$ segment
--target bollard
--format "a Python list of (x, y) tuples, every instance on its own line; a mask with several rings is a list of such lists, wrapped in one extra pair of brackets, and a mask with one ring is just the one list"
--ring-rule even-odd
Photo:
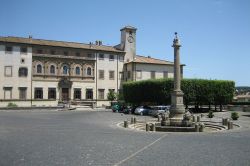
[(134, 119), (135, 118), (131, 117), (131, 124), (134, 124)]
[(149, 125), (150, 124), (146, 123), (146, 131), (149, 131)]
[(155, 124), (151, 124), (150, 127), (150, 131), (155, 131)]
[(233, 122), (229, 121), (228, 124), (228, 130), (233, 129)]
[(201, 123), (199, 128), (199, 132), (203, 132), (205, 127), (206, 126), (202, 123)]
[(196, 122), (196, 118), (193, 114), (193, 122)]
[(136, 121), (136, 117), (134, 117), (134, 124), (136, 124), (137, 120)]
[(197, 116), (197, 122), (200, 122), (200, 116)]
[(158, 115), (157, 114), (158, 122), (160, 122), (161, 118), (161, 117), (162, 116)]
[(124, 121), (124, 127), (127, 128), (128, 128), (128, 121)]
[(228, 122), (229, 119), (227, 118), (222, 118), (222, 125), (227, 126)]
[(195, 132), (199, 132), (199, 124), (196, 123), (195, 126)]

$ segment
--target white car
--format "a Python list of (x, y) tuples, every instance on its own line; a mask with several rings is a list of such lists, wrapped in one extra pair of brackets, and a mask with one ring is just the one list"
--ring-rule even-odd
[(157, 117), (157, 116), (162, 114), (165, 113), (169, 112), (170, 108), (170, 105), (165, 106), (163, 105), (159, 106), (154, 106), (150, 113), (150, 115), (155, 116), (153, 117)]

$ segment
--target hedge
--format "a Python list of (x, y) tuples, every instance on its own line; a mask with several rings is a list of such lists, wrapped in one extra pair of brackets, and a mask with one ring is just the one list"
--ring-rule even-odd
[[(204, 105), (209, 105), (214, 104), (215, 106), (219, 105), (222, 111), (222, 105), (228, 104), (232, 101), (235, 90), (235, 84), (233, 81), (221, 80), (216, 80), (194, 79), (181, 79), (181, 88), (184, 93), (184, 104), (188, 107), (191, 103), (197, 107)], [(153, 80), (148, 80), (133, 82), (127, 82), (123, 84), (123, 90), (124, 100), (129, 103), (136, 104), (136, 105), (146, 103), (154, 104), (158, 105), (163, 104), (171, 104), (171, 91), (173, 90), (174, 84), (173, 79), (155, 79)]]

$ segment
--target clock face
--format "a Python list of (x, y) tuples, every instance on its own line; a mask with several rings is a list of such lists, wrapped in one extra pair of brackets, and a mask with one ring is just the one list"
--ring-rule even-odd
[(131, 36), (130, 35), (127, 39), (129, 43), (130, 43), (134, 42), (134, 38)]

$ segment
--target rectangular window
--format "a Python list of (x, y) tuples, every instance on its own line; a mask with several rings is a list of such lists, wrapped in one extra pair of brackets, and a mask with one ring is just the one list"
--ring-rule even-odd
[(48, 99), (56, 99), (56, 88), (48, 88)]
[(74, 91), (74, 99), (77, 100), (81, 100), (81, 89), (79, 88), (75, 88)]
[(92, 58), (93, 57), (91, 53), (88, 53), (87, 56), (88, 58)]
[(136, 73), (136, 77), (137, 79), (141, 79), (142, 77), (142, 71), (141, 70), (137, 70)]
[(56, 51), (55, 50), (51, 50), (51, 55), (55, 55), (56, 53)]
[(66, 56), (69, 54), (67, 53), (69, 52), (65, 51), (62, 53)]
[(5, 53), (8, 54), (12, 54), (13, 48), (10, 46), (6, 46), (5, 49)]
[(88, 100), (93, 99), (93, 90), (91, 89), (86, 89), (86, 99), (90, 99)]
[(12, 66), (5, 66), (5, 77), (12, 77)]
[(124, 73), (123, 72), (119, 72), (119, 78), (120, 80), (124, 80)]
[(19, 99), (22, 100), (26, 100), (27, 98), (27, 88), (25, 87), (19, 87)]
[(37, 99), (43, 99), (43, 89), (41, 88), (35, 88), (34, 94), (34, 98)]
[(28, 73), (28, 69), (25, 67), (20, 67), (19, 70), (19, 77), (27, 77)]
[(169, 72), (165, 71), (163, 73), (163, 78), (168, 78), (168, 73)]
[(114, 61), (114, 55), (110, 54), (109, 56), (109, 60), (112, 61)]
[(122, 55), (120, 55), (119, 58), (120, 61), (123, 62), (124, 62), (124, 56)]
[(79, 52), (74, 53), (77, 54), (75, 55), (79, 57), (80, 55), (80, 53)]
[(20, 50), (21, 54), (27, 54), (27, 47), (21, 47)]
[(12, 99), (12, 87), (4, 87), (4, 99)]
[(99, 79), (104, 79), (104, 70), (99, 70)]
[(114, 75), (115, 75), (114, 71), (109, 71), (109, 78), (110, 80), (114, 80)]
[(43, 54), (43, 50), (39, 49), (37, 50), (37, 54)]
[(129, 80), (131, 76), (130, 71), (127, 71), (127, 77)]
[(151, 79), (155, 79), (155, 71), (151, 71)]
[(104, 60), (104, 54), (99, 54), (99, 60)]
[(98, 89), (98, 99), (104, 100), (102, 99), (104, 99), (104, 95), (105, 89)]

